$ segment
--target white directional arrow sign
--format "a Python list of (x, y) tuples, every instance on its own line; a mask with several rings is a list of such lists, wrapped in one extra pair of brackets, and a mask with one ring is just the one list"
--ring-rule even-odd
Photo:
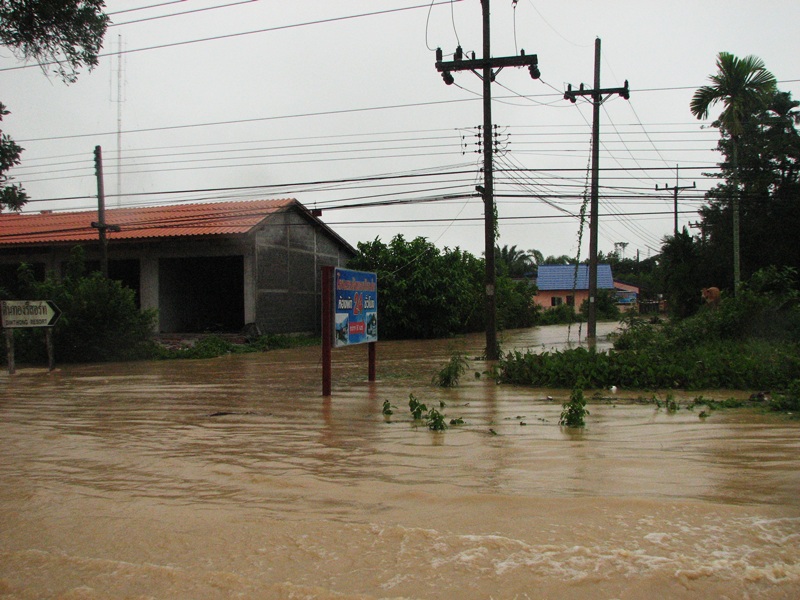
[(0, 308), (2, 315), (2, 327), (7, 328), (50, 327), (56, 323), (61, 315), (61, 310), (50, 300), (15, 300), (0, 302)]

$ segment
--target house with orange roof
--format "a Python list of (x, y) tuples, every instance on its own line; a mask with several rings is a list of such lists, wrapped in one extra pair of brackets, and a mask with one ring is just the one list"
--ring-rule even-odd
[[(261, 333), (288, 333), (320, 331), (320, 272), (322, 266), (343, 266), (357, 251), (296, 199), (284, 199), (201, 203), (106, 210), (108, 273), (136, 291), (141, 309), (158, 309), (158, 330), (163, 333), (236, 332), (254, 324)], [(19, 263), (29, 263), (40, 278), (46, 273), (61, 275), (74, 245), (83, 246), (90, 267), (98, 268), (102, 254), (98, 234), (98, 211), (44, 212), (0, 214), (0, 286), (12, 288)]]

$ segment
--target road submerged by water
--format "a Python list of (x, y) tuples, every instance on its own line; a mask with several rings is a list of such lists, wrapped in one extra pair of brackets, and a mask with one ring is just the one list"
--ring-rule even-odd
[[(206, 360), (66, 366), (48, 375), (44, 369), (23, 369), (0, 383), (0, 599), (53, 599), (402, 598), (621, 598), (798, 598), (800, 592), (800, 421), (756, 411), (716, 411), (703, 420), (687, 408), (671, 413), (634, 401), (645, 393), (599, 391), (584, 431), (562, 429), (557, 422), (568, 391), (498, 385), (480, 373), (488, 367), (480, 360), (481, 335), (450, 340), (378, 343), (378, 382), (368, 384), (365, 346), (334, 351), (332, 398), (321, 398), (320, 348), (303, 348)], [(503, 348), (557, 348), (581, 343), (580, 331), (554, 327), (503, 333)], [(409, 394), (465, 423), (437, 433), (410, 419)], [(431, 378), (456, 350), (466, 352), (471, 368), (457, 388), (432, 387)], [(736, 394), (702, 391), (703, 396), (724, 399)], [(381, 413), (385, 400), (395, 407), (392, 416)], [(675, 393), (684, 403), (699, 394)]]

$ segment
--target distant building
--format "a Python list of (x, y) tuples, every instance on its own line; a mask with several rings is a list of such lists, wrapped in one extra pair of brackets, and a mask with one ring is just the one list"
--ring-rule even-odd
[[(564, 304), (579, 307), (588, 298), (589, 280), (589, 269), (587, 264), (579, 264), (577, 268), (577, 279), (576, 275), (576, 265), (539, 265), (538, 270), (537, 284), (538, 291), (534, 298), (535, 303), (545, 308), (549, 308)], [(597, 268), (597, 288), (614, 290), (614, 284), (610, 264), (599, 264)]]
[(617, 303), (621, 311), (626, 312), (630, 310), (638, 309), (640, 292), (640, 288), (631, 284), (628, 284), (615, 279), (614, 283), (617, 299)]
[[(162, 333), (223, 332), (240, 331), (245, 325), (256, 324), (263, 334), (320, 331), (320, 269), (323, 265), (343, 266), (357, 251), (295, 199), (268, 200), (207, 203), (105, 210), (105, 223), (120, 226), (120, 232), (108, 232), (109, 275), (134, 289), (141, 308), (159, 310), (158, 329)], [(44, 212), (37, 214), (0, 214), (0, 285), (13, 290), (17, 266), (23, 262), (31, 264), (39, 277), (48, 272), (61, 276), (72, 247), (82, 245), (92, 267), (99, 267), (100, 253), (97, 230), (90, 225), (98, 220), (97, 212)]]

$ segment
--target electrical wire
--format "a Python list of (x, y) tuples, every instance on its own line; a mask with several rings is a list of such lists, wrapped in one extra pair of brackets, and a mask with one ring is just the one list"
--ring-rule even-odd
[(110, 23), (108, 27), (113, 27), (133, 24), (168, 18), (190, 14), (231, 7), (244, 4), (248, 4), (259, 0), (239, 0), (239, 1), (227, 4), (189, 10), (181, 12), (155, 16), (117, 23)]
[[(171, 42), (145, 47), (129, 49), (119, 52), (99, 53), (96, 58), (105, 58), (122, 54), (130, 54), (170, 48), (253, 35), (317, 25), (327, 24), (368, 17), (380, 16), (429, 7), (425, 4), (388, 9), (364, 13), (329, 18), (252, 30), (193, 39), (176, 42)], [(58, 61), (44, 61), (33, 65), (27, 64), (0, 68), (0, 72), (37, 68), (58, 64)], [(444, 0), (438, 1), (434, 0), (436, 5), (462, 1), (464, 0)]]

